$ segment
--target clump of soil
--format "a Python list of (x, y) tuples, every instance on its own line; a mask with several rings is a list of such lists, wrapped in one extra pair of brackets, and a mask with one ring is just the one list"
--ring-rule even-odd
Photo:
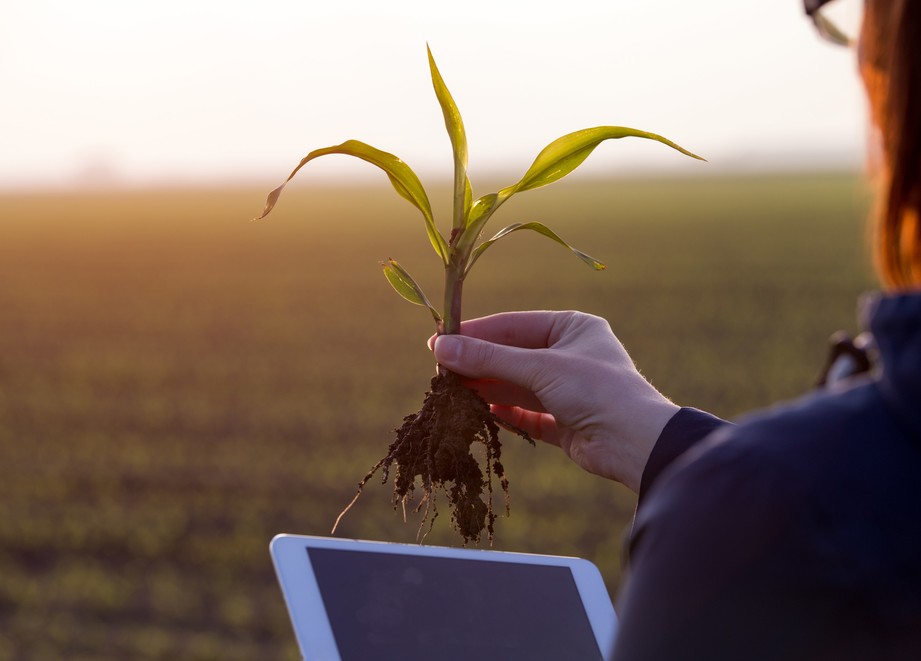
[[(393, 500), (394, 508), (402, 507), (405, 513), (406, 504), (413, 503), (418, 477), (421, 483), (422, 497), (414, 511), (424, 510), (420, 530), (420, 538), (427, 520), (430, 530), (436, 516), (435, 499), (437, 491), (442, 490), (449, 499), (452, 523), (465, 541), (477, 543), (485, 529), (491, 544), (496, 516), (493, 507), (493, 477), (497, 478), (504, 494), (507, 514), (509, 485), (501, 460), (501, 445), (498, 439), (499, 420), (491, 411), (488, 403), (475, 392), (463, 385), (455, 374), (446, 371), (433, 378), (420, 410), (405, 417), (386, 456), (373, 466), (359, 484), (355, 497), (338, 517), (334, 530), (345, 513), (354, 505), (368, 481), (380, 470), (385, 484), (395, 463)], [(485, 451), (485, 477), (479, 462), (471, 452), (475, 443), (483, 444)], [(503, 423), (504, 427), (520, 435), (533, 444), (528, 434)]]

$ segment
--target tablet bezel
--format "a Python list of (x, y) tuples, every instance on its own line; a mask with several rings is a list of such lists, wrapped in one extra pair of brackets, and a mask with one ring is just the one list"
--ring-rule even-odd
[(609, 657), (617, 628), (617, 620), (611, 599), (597, 566), (587, 560), (573, 557), (507, 552), (477, 549), (428, 546), (373, 541), (286, 534), (279, 534), (270, 542), (270, 551), (300, 649), (305, 659), (339, 659), (339, 654), (319, 588), (307, 551), (311, 548), (334, 549), (483, 561), (529, 564), (569, 568), (603, 658)]

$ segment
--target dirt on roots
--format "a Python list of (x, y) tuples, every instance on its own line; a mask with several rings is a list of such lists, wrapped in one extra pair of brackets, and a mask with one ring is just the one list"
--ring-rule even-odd
[[(498, 437), (500, 420), (491, 412), (489, 404), (475, 392), (463, 385), (457, 375), (446, 371), (433, 378), (420, 410), (405, 417), (386, 455), (372, 467), (359, 484), (355, 497), (339, 516), (333, 531), (343, 516), (359, 498), (364, 487), (378, 470), (382, 471), (382, 482), (386, 483), (395, 464), (393, 499), (394, 508), (406, 508), (414, 499), (418, 477), (423, 495), (413, 511), (423, 511), (418, 537), (421, 542), (427, 521), (429, 531), (438, 513), (435, 504), (436, 494), (440, 489), (448, 496), (453, 525), (467, 543), (478, 543), (484, 530), (492, 543), (496, 516), (493, 506), (493, 479), (497, 477), (504, 495), (506, 515), (508, 511), (508, 482), (501, 460), (501, 445)], [(472, 452), (475, 443), (483, 444), (485, 453), (485, 475), (480, 463)], [(517, 433), (534, 445), (533, 440), (523, 431), (502, 423), (503, 427)]]

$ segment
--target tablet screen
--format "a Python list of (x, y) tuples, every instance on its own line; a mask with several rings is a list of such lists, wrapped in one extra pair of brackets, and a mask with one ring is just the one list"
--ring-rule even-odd
[(495, 563), (462, 559), (389, 554), (337, 549), (309, 548), (308, 553), (342, 661), (378, 658), (459, 660), (480, 659), (527, 660), (546, 658), (599, 660), (603, 659), (569, 567), (514, 563)]

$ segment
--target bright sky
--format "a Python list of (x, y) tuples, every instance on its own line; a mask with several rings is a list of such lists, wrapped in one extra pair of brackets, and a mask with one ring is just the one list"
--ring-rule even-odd
[[(307, 151), (355, 137), (401, 157), (425, 179), (451, 171), (450, 146), (430, 81), (424, 47), (427, 41), (466, 121), (472, 173), (501, 171), (512, 183), (548, 141), (576, 129), (603, 124), (624, 125), (659, 133), (710, 159), (711, 166), (699, 164), (655, 143), (637, 140), (603, 144), (589, 159), (587, 170), (613, 172), (659, 167), (677, 171), (860, 163), (866, 142), (865, 113), (852, 52), (822, 43), (803, 14), (801, 0), (517, 0), (436, 0), (163, 0), (147, 3), (104, 0), (5, 0), (0, 28), (0, 187), (197, 181), (247, 178), (274, 186)], [(366, 164), (334, 155), (307, 166), (311, 177), (382, 175)]]

